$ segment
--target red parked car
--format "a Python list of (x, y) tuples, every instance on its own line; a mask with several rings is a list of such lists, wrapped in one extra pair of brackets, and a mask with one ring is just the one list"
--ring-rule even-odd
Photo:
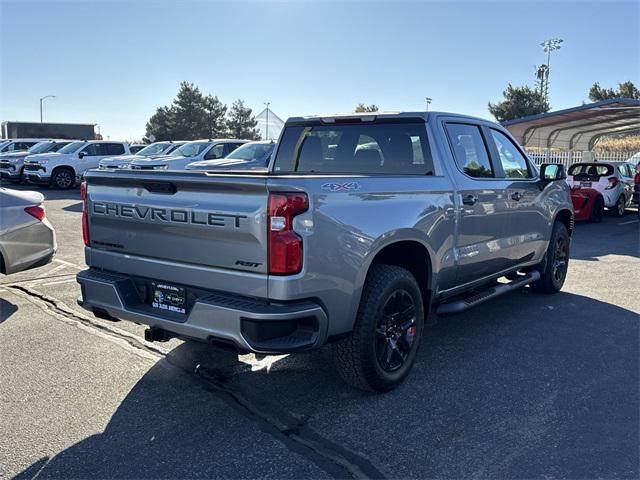
[(591, 188), (581, 188), (578, 186), (574, 186), (571, 191), (571, 197), (574, 209), (574, 217), (576, 221), (589, 221), (598, 223), (601, 222), (604, 215), (604, 200), (602, 194), (596, 190)]

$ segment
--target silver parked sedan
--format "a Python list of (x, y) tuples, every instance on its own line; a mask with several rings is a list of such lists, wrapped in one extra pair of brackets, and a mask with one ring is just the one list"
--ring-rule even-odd
[(50, 262), (57, 248), (55, 232), (52, 226), (47, 219), (45, 210), (43, 205), (44, 197), (41, 193), (32, 191), (22, 191), (0, 188), (0, 273), (9, 274), (44, 265)]

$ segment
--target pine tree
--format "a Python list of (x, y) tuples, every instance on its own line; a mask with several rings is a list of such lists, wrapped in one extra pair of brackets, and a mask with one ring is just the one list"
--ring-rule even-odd
[(226, 122), (225, 117), (227, 110), (226, 105), (219, 101), (218, 97), (216, 96), (207, 95), (204, 99), (204, 109), (206, 117), (206, 125), (207, 133), (204, 137), (213, 138), (219, 138), (225, 135), (226, 131)]
[(257, 128), (257, 122), (254, 116), (252, 116), (252, 110), (244, 105), (243, 101), (238, 98), (232, 105), (229, 111), (227, 122), (227, 128), (229, 136), (233, 138), (255, 140), (260, 139), (260, 133)]
[(176, 97), (170, 106), (159, 107), (147, 123), (146, 128), (146, 136), (152, 135), (158, 140), (193, 140), (197, 139), (221, 137), (225, 131), (225, 117), (227, 108), (217, 97), (210, 95), (204, 96), (194, 84), (186, 82), (182, 82)]
[(608, 99), (619, 98), (623, 98), (640, 99), (640, 91), (630, 80), (625, 82), (619, 83), (617, 90), (610, 88), (602, 88), (597, 81), (592, 85), (589, 91), (589, 99), (594, 102)]
[(532, 89), (529, 86), (515, 87), (508, 83), (507, 89), (503, 91), (504, 100), (494, 104), (489, 101), (488, 108), (490, 112), (496, 119), (499, 122), (536, 114), (543, 113), (549, 111), (550, 107), (548, 103), (540, 92)]

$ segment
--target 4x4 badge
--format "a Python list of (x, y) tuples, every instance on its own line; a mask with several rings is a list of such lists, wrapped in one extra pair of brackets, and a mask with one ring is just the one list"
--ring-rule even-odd
[(333, 192), (340, 191), (345, 191), (360, 190), (360, 183), (353, 181), (348, 182), (332, 182), (326, 183), (321, 185), (321, 189), (328, 190)]

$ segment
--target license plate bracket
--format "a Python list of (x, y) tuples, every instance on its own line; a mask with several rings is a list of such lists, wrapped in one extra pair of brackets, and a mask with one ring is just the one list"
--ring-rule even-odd
[(187, 310), (186, 293), (185, 288), (161, 282), (152, 282), (152, 293), (151, 306), (159, 310), (181, 314), (185, 315)]

